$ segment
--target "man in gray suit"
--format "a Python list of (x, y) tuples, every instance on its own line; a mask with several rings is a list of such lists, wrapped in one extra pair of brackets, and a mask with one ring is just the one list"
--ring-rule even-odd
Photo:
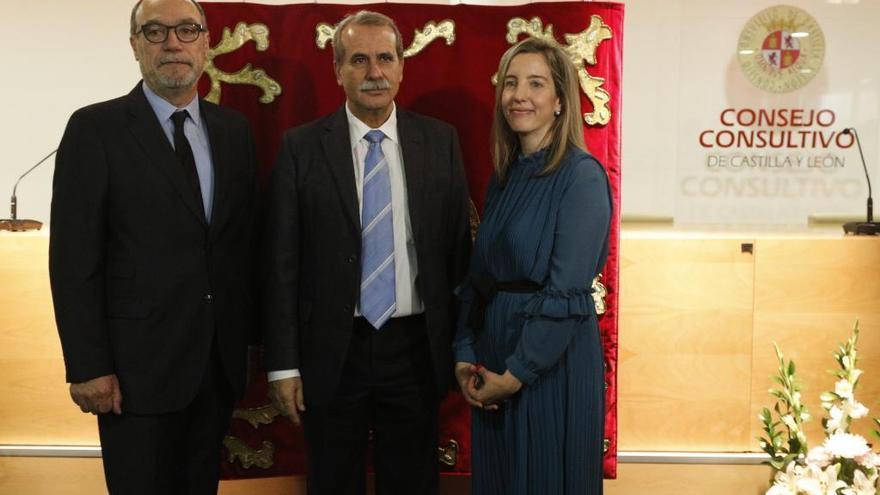
[(334, 37), (334, 65), (338, 83), (346, 93), (346, 104), (332, 114), (286, 132), (271, 180), (265, 243), (264, 364), (269, 371), (270, 395), (277, 408), (305, 426), (311, 494), (364, 494), (368, 433), (372, 430), (377, 493), (437, 493), (437, 460), (438, 408), (452, 378), (451, 343), (455, 323), (453, 290), (465, 273), (470, 247), (467, 188), (456, 131), (445, 123), (397, 108), (394, 99), (403, 77), (403, 51), (400, 33), (389, 17), (364, 10), (341, 21)]

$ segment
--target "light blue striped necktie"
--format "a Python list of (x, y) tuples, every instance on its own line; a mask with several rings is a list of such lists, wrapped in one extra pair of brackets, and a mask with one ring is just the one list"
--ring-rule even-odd
[(371, 130), (364, 137), (369, 143), (365, 161), (363, 184), (362, 227), (362, 279), (360, 291), (360, 312), (378, 331), (396, 310), (394, 246), (391, 200), (391, 190), (388, 164), (381, 148), (381, 143), (385, 136), (380, 130)]

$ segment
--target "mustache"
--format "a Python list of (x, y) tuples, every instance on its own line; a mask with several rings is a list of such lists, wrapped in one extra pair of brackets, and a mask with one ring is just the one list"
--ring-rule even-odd
[(368, 80), (363, 82), (360, 86), (360, 91), (366, 91), (383, 90), (390, 89), (390, 83), (387, 79), (383, 79), (377, 80)]
[(191, 67), (193, 66), (193, 61), (189, 60), (172, 56), (168, 56), (160, 58), (159, 63), (160, 65), (164, 65), (170, 63), (180, 63), (188, 65)]

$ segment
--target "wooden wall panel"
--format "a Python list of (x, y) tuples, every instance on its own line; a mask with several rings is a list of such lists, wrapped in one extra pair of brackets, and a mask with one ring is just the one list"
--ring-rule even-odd
[(621, 450), (748, 450), (752, 445), (748, 429), (750, 373), (752, 344), (751, 337), (753, 256), (740, 250), (742, 243), (753, 242), (749, 239), (696, 240), (692, 239), (624, 239), (622, 244), (621, 269), (619, 364), (619, 445)]
[[(773, 384), (770, 377), (776, 373), (777, 362), (773, 347), (773, 341), (779, 345), (787, 359), (794, 359), (797, 366), (797, 375), (804, 387), (802, 395), (814, 419), (806, 428), (812, 446), (820, 443), (823, 437), (820, 419), (823, 412), (818, 397), (821, 392), (833, 389), (835, 378), (826, 371), (838, 368), (833, 356), (838, 344), (848, 338), (856, 319), (860, 319), (859, 365), (865, 372), (857, 390), (857, 398), (872, 410), (874, 416), (880, 414), (880, 330), (880, 239), (864, 238), (761, 240), (756, 249), (754, 347), (753, 352), (751, 437), (761, 434), (761, 425), (757, 416), (762, 407), (769, 407), (774, 399), (766, 392)], [(856, 431), (866, 435), (870, 429), (870, 420), (860, 420)]]
[(604, 486), (604, 495), (707, 495), (764, 495), (767, 489), (771, 472), (769, 466), (733, 465), (691, 465), (669, 464), (619, 464), (618, 479), (612, 481), (606, 480)]
[(94, 445), (98, 444), (96, 420), (93, 416), (84, 414), (71, 402), (65, 378), (61, 348), (55, 327), (48, 276), (48, 237), (42, 234), (0, 233), (0, 336), (0, 424), (0, 444), (49, 444)]

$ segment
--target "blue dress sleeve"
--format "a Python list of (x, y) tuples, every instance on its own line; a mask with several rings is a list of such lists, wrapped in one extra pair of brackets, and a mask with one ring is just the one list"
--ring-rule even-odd
[(607, 177), (598, 162), (585, 154), (569, 166), (573, 167), (568, 185), (564, 188), (560, 201), (550, 260), (549, 277), (545, 287), (525, 303), (520, 312), (524, 322), (521, 336), (514, 353), (505, 360), (510, 372), (525, 384), (530, 384), (560, 359), (576, 331), (582, 330), (584, 321), (596, 315), (591, 289), (592, 279), (601, 270), (607, 251), (607, 241), (611, 215), (611, 203)]
[(453, 341), (453, 349), (455, 362), (477, 363), (474, 347), (475, 340), (474, 333), (468, 322), (468, 315), (470, 311), (474, 296), (473, 290), (469, 284), (464, 283), (457, 288), (455, 292), (459, 300), (459, 310), (456, 335)]
[[(474, 299), (474, 291), (470, 284), (465, 280), (456, 288), (455, 293), (459, 301), (456, 334), (453, 340), (453, 350), (455, 362), (478, 363), (474, 349), (475, 338), (473, 330), (468, 323), (468, 318)], [(498, 183), (494, 172), (488, 183), (484, 211), (493, 200), (498, 190)], [(480, 273), (484, 270), (479, 266), (477, 250), (473, 249), (471, 257), (468, 273)]]

